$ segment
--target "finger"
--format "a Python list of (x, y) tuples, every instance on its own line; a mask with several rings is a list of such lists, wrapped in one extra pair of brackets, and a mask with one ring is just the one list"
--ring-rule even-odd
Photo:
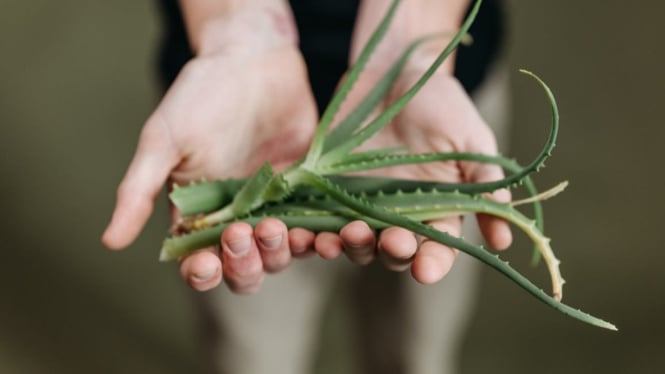
[(299, 258), (303, 258), (308, 257), (315, 253), (314, 248), (314, 244), (316, 236), (313, 232), (302, 228), (294, 228), (290, 229), (288, 233), (289, 245), (291, 251), (292, 257)]
[(320, 232), (316, 237), (314, 243), (315, 250), (322, 258), (330, 260), (338, 257), (343, 251), (343, 243), (341, 238), (337, 234), (329, 232)]
[[(502, 250), (508, 248), (512, 241), (512, 234), (508, 222), (500, 218), (491, 215), (483, 214), (477, 214), (477, 218), (480, 230), (488, 245), (497, 250)], [(501, 179), (505, 176), (502, 171), (497, 165), (484, 165), (475, 168), (474, 172), (471, 177), (471, 181), (480, 183), (494, 181)], [(495, 201), (507, 203), (511, 200), (511, 192), (507, 189), (499, 189), (490, 194), (487, 194), (486, 197)]]
[[(411, 270), (413, 278), (417, 281), (424, 284), (431, 284), (440, 281), (451, 269), (457, 254), (457, 250), (428, 239), (424, 239), (421, 243), (412, 263)], [(429, 223), (436, 229), (454, 236), (459, 236), (461, 231), (461, 218), (457, 217), (453, 217)]]
[(223, 279), (231, 290), (236, 293), (247, 294), (257, 292), (263, 280), (264, 276), (262, 260), (256, 243), (254, 239), (253, 228), (247, 223), (239, 222), (229, 225), (223, 232), (221, 238)]
[(210, 247), (195, 252), (181, 260), (180, 273), (184, 280), (194, 289), (198, 291), (205, 291), (218, 286), (222, 278), (222, 265), (218, 254), (219, 250), (215, 247)]
[[(499, 250), (505, 249), (509, 247), (512, 241), (512, 235), (509, 224), (505, 220), (492, 216), (484, 214), (478, 214), (477, 216), (480, 229), (488, 245), (493, 248)], [(484, 183), (499, 180), (504, 178), (504, 172), (498, 165), (486, 163), (470, 162), (462, 162), (460, 164), (463, 170), (463, 174), (468, 182)], [(471, 140), (468, 146), (471, 152), (481, 153), (493, 155), (497, 154), (497, 148), (494, 136), (489, 129), (485, 126), (483, 131), (478, 131), (476, 135), (471, 137)], [(498, 189), (486, 197), (498, 202), (509, 202), (511, 199), (511, 192), (507, 189)]]
[[(497, 217), (485, 214), (478, 214), (477, 217), (478, 223), (482, 233), (489, 246), (497, 250), (505, 250), (512, 244), (512, 233), (508, 222)], [(509, 190), (503, 189), (501, 190), (497, 190), (488, 197), (499, 202), (509, 202), (511, 199), (511, 195)]]
[(409, 268), (418, 249), (418, 243), (414, 234), (407, 230), (396, 227), (390, 227), (381, 233), (378, 246), (378, 252), (379, 258), (388, 269), (395, 271), (403, 271)]
[(274, 218), (268, 218), (261, 221), (256, 227), (254, 231), (255, 239), (259, 249), (263, 265), (263, 269), (267, 272), (277, 272), (282, 270), (287, 267), (291, 259), (291, 254), (289, 246), (287, 227), (282, 221)]
[(107, 248), (114, 249), (121, 249), (126, 247), (134, 241), (147, 221), (153, 209), (155, 199), (168, 177), (171, 171), (179, 162), (180, 158), (164, 123), (159, 120), (159, 116), (153, 115), (146, 124), (140, 136), (136, 152), (124, 177), (118, 188), (115, 208), (111, 220), (102, 237), (102, 241)]
[(365, 265), (371, 263), (375, 256), (376, 240), (374, 233), (370, 227), (363, 221), (353, 221), (342, 228), (339, 235), (345, 252), (348, 258), (353, 262), (361, 265)]

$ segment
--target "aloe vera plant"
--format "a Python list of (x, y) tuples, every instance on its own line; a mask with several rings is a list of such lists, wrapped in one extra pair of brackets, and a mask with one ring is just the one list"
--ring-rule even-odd
[[(542, 87), (551, 105), (552, 119), (550, 134), (541, 152), (529, 165), (522, 167), (514, 161), (503, 157), (469, 153), (436, 153), (412, 154), (398, 148), (352, 152), (388, 124), (413, 97), (463, 39), (475, 18), (482, 1), (477, 0), (463, 25), (421, 78), (402, 96), (381, 113), (367, 121), (399, 75), (410, 54), (427, 38), (417, 40), (406, 50), (353, 111), (331, 131), (331, 125), (342, 103), (360, 75), (373, 51), (385, 33), (400, 1), (393, 0), (389, 10), (363, 50), (323, 114), (308, 152), (302, 159), (280, 173), (275, 173), (267, 162), (252, 176), (245, 180), (223, 180), (195, 183), (188, 186), (175, 186), (169, 197), (183, 218), (175, 227), (173, 236), (165, 240), (160, 257), (163, 261), (175, 259), (192, 251), (218, 243), (221, 232), (230, 222), (243, 221), (254, 225), (267, 216), (279, 218), (289, 227), (303, 227), (313, 231), (337, 231), (353, 220), (362, 219), (375, 229), (398, 226), (473, 256), (506, 276), (541, 301), (572, 317), (596, 326), (616, 330), (612, 324), (561, 303), (563, 279), (549, 239), (543, 233), (541, 200), (554, 195), (565, 187), (565, 183), (541, 194), (537, 192), (529, 176), (541, 168), (554, 147), (558, 131), (559, 119), (555, 98), (546, 84), (532, 72), (522, 71)], [(497, 256), (486, 249), (428, 226), (426, 221), (466, 213), (483, 213), (502, 218), (522, 230), (534, 243), (536, 252), (546, 263), (552, 281), (552, 296), (548, 295)], [(495, 163), (510, 173), (506, 178), (493, 182), (456, 184), (342, 175), (348, 173), (393, 166), (449, 160)], [(524, 185), (532, 197), (510, 203), (499, 203), (483, 197), (483, 193)], [(533, 204), (535, 218), (531, 219), (516, 209), (516, 204)]]

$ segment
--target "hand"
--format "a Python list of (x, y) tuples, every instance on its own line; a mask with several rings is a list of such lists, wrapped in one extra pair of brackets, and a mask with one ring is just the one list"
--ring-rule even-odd
[[(247, 176), (265, 161), (269, 161), (278, 169), (300, 158), (306, 151), (313, 133), (317, 115), (301, 55), (295, 46), (289, 44), (266, 48), (255, 45), (228, 53), (211, 53), (195, 58), (187, 64), (143, 128), (135, 155), (118, 190), (116, 207), (110, 224), (102, 238), (107, 247), (117, 249), (127, 247), (138, 235), (152, 211), (155, 197), (168, 179), (176, 183), (233, 176)], [(181, 260), (181, 273), (188, 283), (197, 290), (205, 290), (216, 286), (223, 277), (232, 290), (243, 293), (257, 290), (265, 273), (285, 268), (291, 259), (289, 242), (306, 246), (314, 240), (312, 233), (297, 229), (290, 239), (282, 221), (267, 219), (254, 229), (244, 224), (233, 224), (222, 234), (220, 254), (216, 247), (202, 250)]]
[[(365, 148), (382, 148), (394, 146), (406, 146), (415, 153), (456, 151), (496, 154), (497, 149), (494, 135), (481, 118), (467, 94), (452, 75), (454, 57), (450, 56), (416, 96), (393, 121), (366, 144)], [(337, 235), (331, 233), (317, 237), (316, 249), (323, 257), (334, 258), (344, 251), (351, 260), (360, 264), (370, 263), (377, 255), (389, 269), (398, 271), (410, 269), (413, 277), (421, 283), (433, 283), (443, 278), (452, 267), (457, 251), (432, 241), (419, 241), (411, 232), (395, 227), (384, 230), (377, 239), (365, 223), (358, 221), (348, 225)], [(349, 112), (371, 88), (410, 42), (422, 36), (457, 30), (469, 5), (469, 0), (441, 1), (402, 2), (386, 35), (377, 48), (342, 109)], [(503, 171), (496, 166), (465, 162), (441, 162), (379, 170), (378, 175), (448, 182), (482, 182), (503, 178)], [(449, 41), (444, 38), (433, 40), (418, 48), (410, 58), (399, 80), (392, 91), (392, 99), (398, 97), (413, 85)], [(352, 41), (351, 58), (355, 60), (388, 7), (389, 2), (365, 0), (361, 3)], [(507, 222), (479, 214), (478, 219), (481, 230), (489, 245), (498, 250), (508, 247), (512, 239)], [(450, 234), (459, 236), (461, 228), (461, 216), (432, 222), (431, 225)], [(491, 197), (499, 201), (508, 201), (511, 195), (506, 189), (494, 192)], [(393, 100), (387, 97), (384, 107)]]
[[(407, 146), (411, 152), (471, 152), (489, 154), (497, 154), (497, 148), (493, 133), (481, 118), (473, 103), (457, 80), (446, 72), (438, 72), (392, 122), (366, 144), (366, 148), (371, 149), (399, 146)], [(413, 278), (422, 283), (433, 283), (443, 278), (452, 267), (457, 251), (430, 240), (419, 241), (410, 231), (395, 227), (384, 230), (377, 239), (365, 223), (358, 221), (345, 226), (338, 238), (333, 234), (327, 234), (330, 245), (325, 246), (317, 245), (317, 251), (326, 250), (321, 254), (329, 259), (344, 251), (352, 261), (361, 264), (370, 263), (377, 255), (390, 270), (402, 271), (410, 268)], [(454, 182), (485, 182), (503, 178), (503, 172), (498, 166), (468, 162), (439, 162), (378, 170), (376, 174), (398, 178)], [(489, 245), (497, 250), (507, 248), (512, 240), (510, 229), (505, 221), (484, 215), (478, 215), (478, 221), (482, 232)], [(359, 100), (379, 78), (380, 74), (370, 69), (364, 73), (347, 101), (351, 105)], [(422, 73), (419, 69), (407, 69), (384, 104), (389, 103), (412, 86)], [(432, 226), (455, 236), (460, 236), (461, 216), (429, 222)], [(498, 190), (491, 197), (498, 201), (510, 201), (510, 193), (506, 190)]]

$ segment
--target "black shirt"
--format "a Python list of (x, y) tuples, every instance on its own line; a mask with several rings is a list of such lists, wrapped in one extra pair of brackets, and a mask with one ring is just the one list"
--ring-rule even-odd
[[(300, 48), (307, 64), (313, 91), (320, 111), (329, 100), (341, 76), (348, 68), (347, 64), (352, 31), (357, 11), (359, 0), (290, 0), (299, 32)], [(484, 2), (475, 21), (470, 30), (474, 40), (471, 46), (461, 46), (456, 55), (455, 74), (468, 92), (472, 93), (479, 86), (498, 52), (504, 31), (500, 0), (490, 0)], [(164, 35), (159, 57), (159, 70), (161, 81), (167, 86), (173, 81), (182, 67), (193, 56), (188, 42), (184, 23), (176, 0), (158, 0), (163, 15)]]

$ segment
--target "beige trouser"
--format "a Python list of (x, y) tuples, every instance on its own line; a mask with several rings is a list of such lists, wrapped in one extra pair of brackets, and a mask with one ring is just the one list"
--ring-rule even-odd
[[(310, 373), (324, 307), (333, 285), (343, 277), (354, 277), (353, 281), (343, 283), (353, 287), (353, 307), (359, 308), (356, 327), (348, 326), (364, 334), (356, 344), (362, 351), (357, 355), (363, 359), (362, 373), (376, 373), (443, 374), (456, 372), (456, 357), (461, 337), (469, 318), (476, 290), (478, 261), (465, 255), (460, 255), (449, 275), (442, 281), (430, 286), (420, 285), (411, 279), (409, 273), (389, 274), (378, 267), (364, 268), (352, 265), (345, 259), (326, 261), (316, 258), (296, 260), (285, 272), (267, 277), (261, 290), (257, 295), (241, 296), (232, 294), (222, 286), (215, 291), (202, 294), (201, 300), (206, 348), (216, 372), (235, 374), (291, 374)], [(505, 152), (506, 140), (507, 76), (503, 68), (497, 66), (473, 98), (483, 116), (495, 130), (501, 149)], [(464, 238), (479, 239), (473, 217), (466, 217), (464, 227)]]

